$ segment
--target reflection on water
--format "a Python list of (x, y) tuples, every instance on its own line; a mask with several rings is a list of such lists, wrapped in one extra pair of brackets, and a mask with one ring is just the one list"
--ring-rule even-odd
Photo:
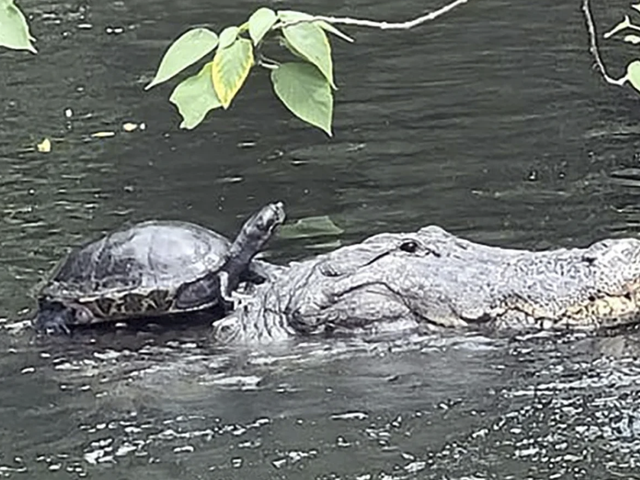
[[(40, 55), (1, 51), (0, 195), (2, 242), (0, 253), (0, 320), (6, 327), (1, 338), (0, 476), (34, 478), (184, 477), (189, 478), (606, 478), (634, 476), (639, 462), (637, 333), (624, 331), (613, 337), (539, 336), (508, 339), (462, 336), (361, 339), (307, 343), (299, 341), (258, 351), (223, 349), (210, 343), (207, 327), (88, 333), (69, 339), (40, 339), (16, 325), (33, 311), (32, 290), (69, 248), (123, 224), (156, 217), (196, 221), (232, 236), (248, 214), (269, 201), (284, 200), (292, 219), (328, 214), (345, 232), (339, 237), (275, 241), (269, 254), (282, 262), (383, 231), (418, 228), (431, 222), (481, 242), (532, 248), (585, 244), (608, 235), (632, 235), (638, 230), (636, 141), (637, 99), (630, 91), (609, 89), (593, 72), (578, 7), (549, 1), (510, 4), (499, 0), (476, 0), (434, 23), (409, 32), (349, 31), (358, 41), (354, 46), (335, 42), (337, 93), (334, 138), (328, 139), (294, 119), (276, 102), (262, 72), (255, 73), (230, 111), (215, 114), (195, 132), (178, 131), (178, 117), (167, 99), (172, 86), (142, 92), (167, 44), (189, 26), (210, 18), (212, 29), (239, 22), (256, 5), (245, 1), (213, 6), (208, 1), (189, 0), (178, 9), (171, 2), (36, 3), (29, 6)], [(417, 1), (308, 2), (295, 7), (312, 12), (396, 20), (409, 18), (431, 7)], [(53, 141), (51, 154), (37, 153), (33, 147), (45, 137)], [(596, 4), (596, 18), (606, 22), (610, 13)], [(122, 126), (128, 122), (147, 126), (128, 133)]]

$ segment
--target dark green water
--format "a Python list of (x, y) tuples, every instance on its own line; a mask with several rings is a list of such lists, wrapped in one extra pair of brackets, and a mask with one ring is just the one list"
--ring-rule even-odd
[[(376, 232), (407, 230), (434, 223), (479, 242), (530, 248), (586, 244), (602, 237), (636, 235), (639, 229), (638, 96), (605, 85), (592, 68), (579, 2), (475, 0), (438, 21), (405, 33), (347, 29), (358, 41), (352, 46), (334, 42), (338, 90), (333, 140), (293, 119), (275, 100), (263, 74), (255, 74), (230, 111), (213, 116), (193, 133), (178, 131), (179, 118), (167, 100), (172, 86), (142, 92), (169, 42), (190, 26), (208, 20), (213, 29), (240, 22), (257, 5), (251, 2), (135, 1), (81, 3), (23, 2), (38, 41), (39, 55), (0, 51), (0, 317), (7, 328), (0, 335), (0, 476), (19, 478), (240, 478), (407, 479), (640, 478), (640, 367), (636, 335), (629, 333), (607, 338), (538, 336), (507, 339), (457, 335), (289, 345), (253, 352), (223, 350), (208, 341), (206, 328), (153, 332), (95, 334), (60, 340), (38, 339), (17, 325), (33, 311), (32, 289), (70, 247), (127, 222), (153, 218), (190, 219), (231, 235), (247, 215), (268, 201), (284, 200), (291, 219), (328, 214), (345, 232), (340, 238), (275, 241), (269, 254), (280, 260), (314, 254), (327, 242), (351, 243)], [(308, 12), (403, 21), (440, 3), (377, 1), (324, 2), (308, 0), (294, 6)], [(594, 5), (601, 31), (618, 21), (627, 5)], [(630, 58), (620, 45), (612, 44), (602, 52), (615, 75)], [(36, 153), (33, 146), (45, 137), (53, 140), (52, 153)], [(125, 122), (145, 123), (144, 131), (123, 132)], [(112, 138), (94, 138), (92, 133), (116, 132)], [(291, 8), (290, 4), (271, 2), (272, 8)]]

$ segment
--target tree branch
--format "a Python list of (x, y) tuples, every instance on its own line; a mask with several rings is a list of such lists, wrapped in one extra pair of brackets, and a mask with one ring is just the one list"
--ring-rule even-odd
[(307, 19), (302, 19), (281, 24), (281, 27), (294, 25), (300, 23), (318, 21), (324, 21), (336, 25), (350, 25), (375, 28), (386, 30), (396, 29), (399, 30), (406, 30), (435, 19), (468, 2), (470, 0), (454, 0), (448, 4), (430, 13), (408, 21), (396, 23), (383, 21), (381, 22), (370, 20), (346, 17), (314, 16)]
[(619, 79), (616, 79), (608, 75), (607, 71), (601, 58), (597, 42), (597, 37), (594, 23), (590, 7), (589, 0), (583, 0), (582, 7), (586, 22), (590, 40), (590, 52), (593, 56), (597, 67), (604, 79), (607, 83), (619, 86), (623, 86), (627, 80), (627, 75)]

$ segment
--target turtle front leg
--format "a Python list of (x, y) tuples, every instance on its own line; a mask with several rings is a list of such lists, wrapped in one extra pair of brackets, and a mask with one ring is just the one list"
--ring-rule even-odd
[(233, 304), (233, 299), (229, 290), (229, 273), (223, 270), (218, 273), (219, 281), (219, 286), (220, 292), (219, 290), (220, 297), (224, 302)]
[(71, 335), (71, 331), (64, 318), (57, 316), (54, 320), (49, 322), (44, 328), (43, 332), (47, 335)]
[(231, 311), (235, 308), (236, 302), (251, 299), (251, 295), (237, 292), (235, 291), (230, 291), (229, 284), (229, 273), (223, 270), (218, 273), (219, 279), (221, 303), (227, 312)]
[(86, 325), (95, 323), (96, 319), (90, 310), (85, 306), (76, 304), (64, 305), (53, 302), (51, 303), (44, 303), (39, 306), (39, 311), (33, 323), (35, 330), (48, 335), (71, 335), (71, 326), (78, 325)]

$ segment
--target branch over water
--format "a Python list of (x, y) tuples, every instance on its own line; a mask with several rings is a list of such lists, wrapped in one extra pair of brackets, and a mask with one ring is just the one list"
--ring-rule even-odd
[(627, 76), (617, 79), (612, 77), (607, 73), (606, 68), (601, 58), (597, 42), (597, 36), (592, 14), (591, 12), (589, 0), (583, 0), (582, 7), (589, 35), (590, 43), (590, 52), (593, 56), (597, 67), (604, 79), (607, 83), (619, 86), (623, 86), (627, 80)]
[(407, 30), (437, 18), (464, 4), (468, 3), (471, 0), (456, 0), (434, 11), (414, 19), (403, 22), (380, 22), (371, 20), (346, 17), (316, 16), (306, 19), (297, 20), (280, 25), (283, 26), (290, 26), (298, 23), (318, 21), (323, 21), (337, 25), (350, 25), (374, 28), (385, 30)]

